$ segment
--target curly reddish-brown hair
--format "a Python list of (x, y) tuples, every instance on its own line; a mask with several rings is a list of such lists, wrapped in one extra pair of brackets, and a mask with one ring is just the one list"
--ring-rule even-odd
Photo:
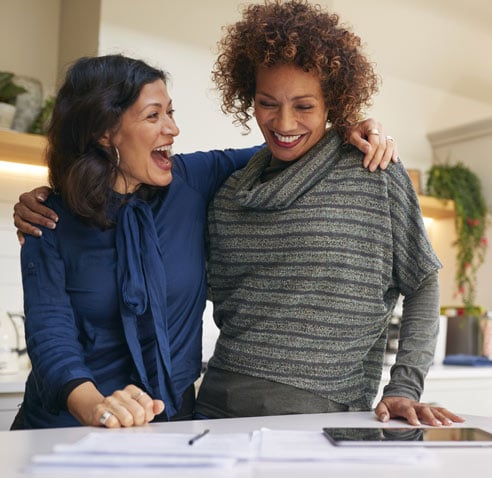
[(344, 137), (347, 127), (359, 120), (364, 107), (370, 106), (372, 95), (378, 91), (379, 79), (367, 58), (361, 53), (361, 39), (346, 28), (339, 25), (339, 16), (322, 10), (321, 6), (311, 4), (303, 0), (280, 1), (276, 0), (246, 6), (241, 20), (225, 28), (225, 34), (218, 44), (219, 54), (213, 69), (212, 76), (222, 96), (222, 112), (233, 114), (235, 121), (249, 131), (248, 121), (252, 118), (256, 83), (256, 74), (259, 66), (271, 67), (286, 64), (294, 64), (306, 71), (315, 71), (319, 76), (329, 119), (333, 127)]

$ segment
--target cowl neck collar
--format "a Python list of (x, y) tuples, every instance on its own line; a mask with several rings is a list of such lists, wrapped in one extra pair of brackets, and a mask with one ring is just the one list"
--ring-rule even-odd
[(263, 171), (271, 164), (272, 154), (268, 148), (264, 148), (254, 155), (247, 165), (242, 171), (236, 189), (235, 199), (242, 207), (277, 210), (284, 209), (288, 207), (328, 173), (338, 161), (340, 154), (341, 139), (335, 131), (328, 131), (322, 139), (303, 156), (275, 177), (268, 181), (262, 183), (261, 178)]

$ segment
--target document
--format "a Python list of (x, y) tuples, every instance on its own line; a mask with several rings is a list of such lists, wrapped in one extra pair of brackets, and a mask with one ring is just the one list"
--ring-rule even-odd
[(90, 433), (74, 444), (57, 444), (51, 454), (37, 455), (32, 458), (32, 466), (36, 469), (45, 471), (55, 466), (58, 470), (71, 467), (89, 468), (93, 470), (130, 468), (135, 470), (167, 468), (227, 468), (240, 463), (259, 461), (357, 463), (365, 464), (378, 463), (419, 465), (432, 463), (433, 456), (428, 449), (419, 448), (399, 449), (398, 453), (388, 453), (387, 449), (344, 448), (334, 446), (326, 439), (321, 431), (298, 431), (261, 429), (250, 433), (214, 433), (211, 425), (210, 433), (207, 429), (198, 435), (179, 433), (155, 433), (132, 431), (115, 433), (99, 432)]
[(176, 433), (152, 433), (130, 430), (119, 433), (92, 432), (74, 444), (59, 444), (54, 447), (53, 453), (32, 456), (30, 472), (70, 471), (68, 469), (90, 469), (91, 472), (127, 469), (152, 471), (164, 468), (194, 469), (197, 473), (200, 469), (219, 468), (228, 468), (235, 465), (238, 461), (252, 460), (257, 457), (259, 445), (259, 432), (218, 434), (210, 433), (201, 433), (197, 435)]
[(202, 439), (196, 441), (193, 445), (189, 445), (189, 441), (195, 436), (191, 434), (167, 433), (147, 433), (143, 432), (129, 433), (117, 433), (109, 435), (105, 433), (90, 433), (79, 441), (73, 444), (58, 444), (54, 450), (56, 454), (69, 453), (101, 454), (148, 455), (166, 456), (207, 457), (222, 457), (240, 459), (254, 459), (258, 453), (259, 439), (260, 433), (256, 431), (251, 433), (235, 433), (219, 434), (209, 433)]

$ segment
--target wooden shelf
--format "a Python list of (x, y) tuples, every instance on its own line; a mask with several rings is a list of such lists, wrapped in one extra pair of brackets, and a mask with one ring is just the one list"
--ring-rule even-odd
[(44, 156), (47, 143), (45, 136), (19, 132), (12, 130), (6, 130), (0, 129), (0, 161), (5, 161), (44, 166), (45, 164)]
[(454, 218), (455, 214), (455, 208), (453, 200), (444, 200), (436, 198), (431, 196), (418, 195), (423, 217), (429, 217), (435, 219), (443, 219)]

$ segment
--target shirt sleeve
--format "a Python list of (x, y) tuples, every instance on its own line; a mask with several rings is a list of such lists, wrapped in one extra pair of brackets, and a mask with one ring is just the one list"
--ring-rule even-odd
[(65, 269), (56, 244), (56, 232), (44, 229), (42, 237), (38, 238), (27, 236), (21, 251), (21, 264), (24, 298), (25, 325), (26, 341), (32, 367), (32, 372), (36, 385), (39, 398), (47, 410), (55, 414), (66, 407), (62, 401), (64, 386), (71, 381), (84, 378), (95, 382), (93, 375), (85, 365), (82, 346), (78, 339), (80, 333), (72, 309), (69, 297), (65, 290)]
[(418, 289), (404, 297), (402, 318), (401, 319), (399, 345), (396, 360), (391, 369), (391, 381), (384, 389), (383, 396), (402, 396), (414, 400), (420, 400), (424, 387), (424, 380), (433, 361), (439, 326), (439, 290), (438, 273), (435, 271), (423, 280)]
[(244, 167), (252, 156), (262, 147), (256, 146), (251, 148), (239, 149), (215, 150), (204, 152), (198, 152), (187, 154), (179, 154), (174, 156), (174, 166), (180, 173), (188, 184), (194, 189), (198, 191), (209, 201), (227, 178), (235, 171)]

